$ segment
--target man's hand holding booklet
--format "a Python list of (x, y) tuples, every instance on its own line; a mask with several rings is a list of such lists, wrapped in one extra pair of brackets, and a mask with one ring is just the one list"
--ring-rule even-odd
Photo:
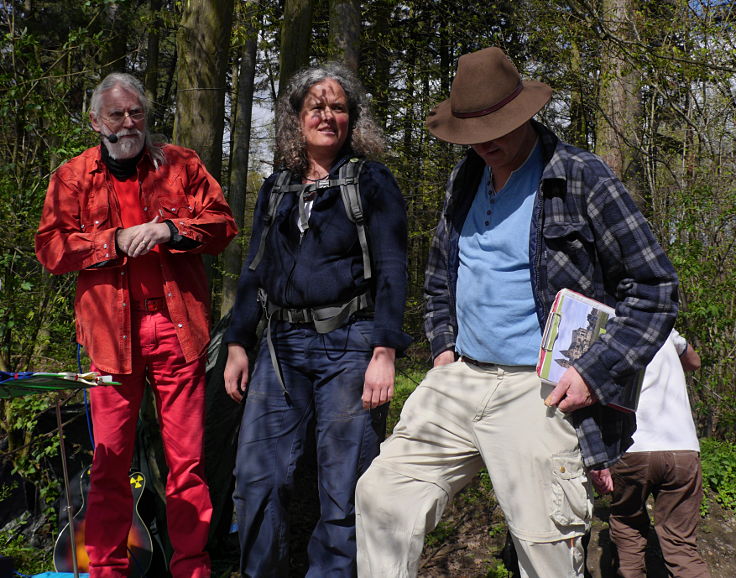
[[(615, 315), (614, 309), (604, 304), (568, 289), (562, 289), (557, 294), (545, 327), (537, 367), (537, 374), (545, 382), (557, 385), (567, 370), (572, 367), (573, 362), (585, 352), (595, 340), (605, 333), (608, 320)], [(632, 412), (636, 410), (643, 374), (642, 370), (637, 378), (622, 386), (621, 397), (613, 402), (609, 401), (608, 405), (621, 411)], [(548, 405), (557, 405), (555, 399)], [(574, 371), (578, 378), (583, 379)], [(565, 376), (573, 381), (571, 376)], [(564, 407), (559, 408), (565, 412)]]

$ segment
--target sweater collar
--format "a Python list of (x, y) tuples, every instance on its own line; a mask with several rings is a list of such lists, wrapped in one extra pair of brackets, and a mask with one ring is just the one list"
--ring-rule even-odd
[(114, 159), (110, 156), (106, 146), (101, 143), (101, 159), (112, 175), (119, 180), (127, 180), (137, 174), (137, 165), (144, 155), (145, 147), (134, 157), (127, 159)]

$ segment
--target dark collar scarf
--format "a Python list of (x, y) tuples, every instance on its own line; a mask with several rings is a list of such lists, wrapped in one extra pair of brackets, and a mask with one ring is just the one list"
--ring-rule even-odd
[(121, 181), (126, 180), (134, 176), (137, 171), (137, 165), (144, 153), (145, 147), (141, 150), (139, 154), (132, 158), (115, 160), (111, 157), (106, 145), (104, 143), (100, 145), (101, 147), (101, 159), (115, 178)]

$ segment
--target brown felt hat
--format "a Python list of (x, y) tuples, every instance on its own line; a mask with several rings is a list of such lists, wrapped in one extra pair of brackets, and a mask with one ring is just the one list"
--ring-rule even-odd
[(499, 138), (511, 132), (533, 117), (551, 99), (552, 89), (548, 85), (538, 81), (522, 80), (516, 68), (502, 50), (496, 46), (461, 56), (458, 63), (458, 68), (452, 85), (450, 98), (442, 102), (431, 111), (426, 121), (427, 130), (439, 139), (456, 144), (478, 144)]

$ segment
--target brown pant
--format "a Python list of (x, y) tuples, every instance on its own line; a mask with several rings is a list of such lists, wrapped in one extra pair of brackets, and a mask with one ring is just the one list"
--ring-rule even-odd
[(697, 551), (696, 532), (702, 495), (702, 475), (698, 451), (657, 451), (628, 453), (611, 468), (614, 482), (614, 489), (609, 520), (611, 537), (618, 551), (619, 563), (619, 575), (626, 578), (646, 576), (645, 555), (650, 522), (645, 503), (650, 494), (654, 496), (655, 502), (654, 510), (655, 528), (669, 574), (679, 578), (701, 578), (710, 576), (707, 566)]

